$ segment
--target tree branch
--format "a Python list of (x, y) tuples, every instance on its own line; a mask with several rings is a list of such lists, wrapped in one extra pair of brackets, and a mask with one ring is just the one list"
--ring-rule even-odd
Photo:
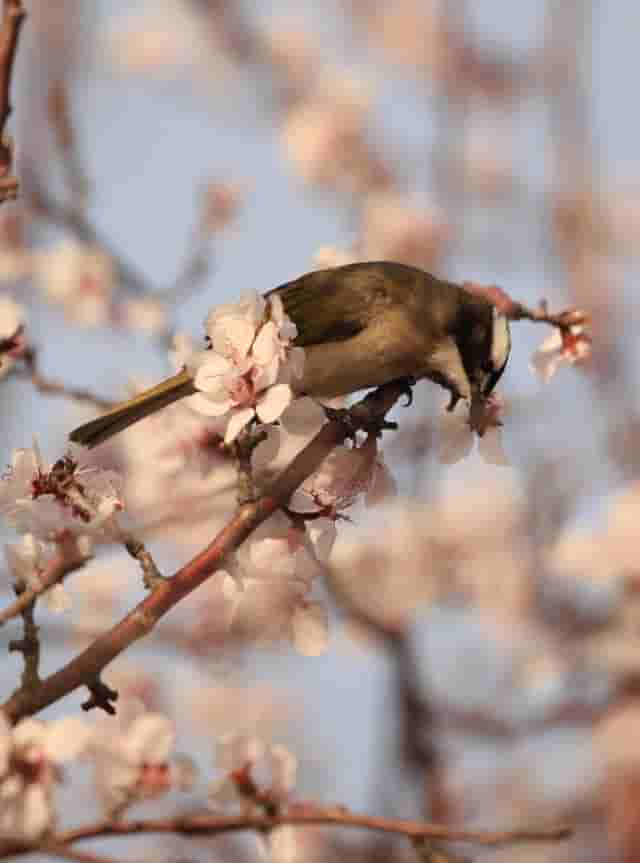
[(10, 98), (11, 82), (19, 35), (21, 27), (26, 15), (21, 0), (4, 0), (0, 38), (0, 203), (17, 198), (18, 188), (18, 180), (11, 175), (13, 160), (13, 147), (5, 135), (5, 128), (12, 109)]
[(182, 599), (198, 587), (222, 565), (227, 555), (236, 549), (257, 527), (282, 506), (309, 475), (315, 471), (330, 452), (358, 429), (379, 428), (386, 414), (406, 391), (405, 382), (393, 382), (376, 390), (338, 418), (328, 422), (259, 499), (240, 506), (233, 517), (206, 548), (171, 577), (156, 585), (151, 593), (111, 629), (96, 639), (90, 646), (61, 669), (42, 681), (35, 691), (17, 690), (2, 707), (8, 720), (14, 723), (43, 709), (81, 686), (96, 680), (107, 665), (135, 641), (149, 634), (157, 622)]
[(113, 401), (103, 398), (88, 390), (79, 388), (72, 388), (61, 382), (47, 377), (39, 371), (36, 359), (36, 351), (32, 348), (27, 348), (23, 355), (24, 368), (20, 369), (16, 367), (12, 370), (12, 374), (29, 379), (35, 388), (41, 393), (46, 395), (63, 396), (81, 402), (87, 403), (101, 410), (107, 410), (115, 405)]
[(332, 825), (378, 831), (407, 837), (412, 839), (421, 838), (474, 843), (485, 846), (493, 846), (511, 843), (559, 841), (572, 836), (572, 828), (567, 824), (535, 829), (519, 829), (503, 831), (469, 831), (446, 826), (415, 821), (355, 814), (341, 807), (319, 808), (304, 807), (308, 811), (300, 812), (293, 811), (275, 816), (261, 815), (202, 815), (119, 822), (100, 822), (56, 835), (56, 843), (71, 844), (78, 841), (100, 837), (119, 836), (147, 833), (174, 833), (188, 836), (201, 835), (219, 835), (225, 833), (250, 830), (267, 831), (284, 825), (301, 826), (327, 826)]

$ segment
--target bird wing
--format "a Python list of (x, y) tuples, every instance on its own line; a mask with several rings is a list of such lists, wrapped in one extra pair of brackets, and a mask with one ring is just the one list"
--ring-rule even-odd
[[(393, 281), (389, 277), (389, 266), (399, 266), (380, 262), (364, 262), (325, 270), (315, 271), (276, 288), (269, 293), (280, 296), (286, 313), (298, 327), (298, 336), (295, 343), (301, 347), (318, 344), (344, 341), (360, 333), (381, 310), (400, 301), (398, 274), (394, 272)], [(414, 270), (411, 274), (403, 273), (407, 279), (416, 277)], [(410, 272), (414, 268), (401, 268)]]

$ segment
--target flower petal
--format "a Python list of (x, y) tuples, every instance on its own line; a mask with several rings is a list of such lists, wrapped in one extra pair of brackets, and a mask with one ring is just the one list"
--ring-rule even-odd
[(232, 411), (228, 422), (224, 440), (226, 444), (233, 442), (244, 428), (254, 417), (254, 408), (244, 408)]
[(319, 656), (326, 651), (328, 643), (328, 616), (326, 608), (320, 601), (310, 601), (305, 603), (301, 603), (296, 607), (291, 620), (291, 634), (293, 645), (300, 654), (307, 656)]
[(293, 394), (290, 386), (286, 384), (279, 384), (269, 388), (259, 400), (255, 411), (262, 422), (272, 422), (281, 416), (292, 400)]

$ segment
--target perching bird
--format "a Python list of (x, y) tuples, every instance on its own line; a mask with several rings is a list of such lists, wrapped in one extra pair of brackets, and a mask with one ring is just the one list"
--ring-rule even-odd
[[(449, 390), (452, 408), (460, 398), (468, 401), (472, 410), (490, 394), (506, 367), (511, 345), (508, 319), (485, 299), (416, 268), (393, 262), (364, 262), (308, 273), (271, 291), (281, 297), (285, 312), (297, 326), (298, 334), (294, 344), (305, 349), (304, 371), (295, 391), (318, 397), (335, 397), (400, 379), (414, 382), (426, 377)], [(92, 447), (165, 406), (196, 392), (190, 372), (185, 370), (71, 432), (70, 440)]]

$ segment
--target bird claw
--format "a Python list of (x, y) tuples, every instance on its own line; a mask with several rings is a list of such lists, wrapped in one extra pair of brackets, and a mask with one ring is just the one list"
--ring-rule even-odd
[(451, 389), (450, 396), (450, 400), (446, 407), (447, 412), (453, 412), (461, 398), (461, 396), (455, 391)]
[(411, 406), (413, 402), (413, 392), (412, 388), (416, 383), (416, 379), (410, 375), (405, 378), (401, 378), (398, 382), (402, 384), (404, 388), (402, 394), (406, 396), (406, 401), (404, 406), (407, 407)]

